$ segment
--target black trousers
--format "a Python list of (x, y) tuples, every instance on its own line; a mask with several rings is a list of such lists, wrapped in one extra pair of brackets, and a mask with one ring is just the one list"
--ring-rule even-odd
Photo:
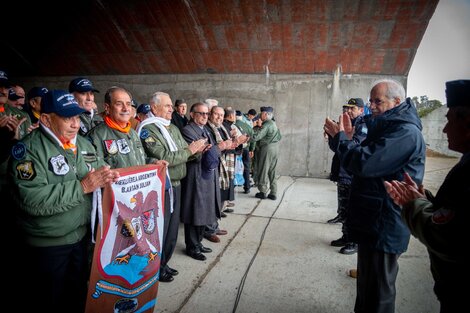
[(29, 267), (25, 269), (29, 275), (28, 283), (24, 285), (27, 289), (31, 289), (26, 293), (33, 298), (29, 301), (29, 306), (33, 308), (35, 312), (84, 312), (87, 292), (87, 283), (89, 275), (88, 270), (88, 244), (89, 238), (85, 237), (80, 242), (68, 245), (49, 247), (28, 247), (29, 259)]
[(184, 224), (184, 231), (185, 237), (186, 251), (189, 251), (200, 252), (200, 247), (202, 246), (202, 242), (205, 226), (196, 226), (192, 224)]
[(249, 155), (249, 150), (246, 148), (242, 150), (242, 160), (244, 167), (243, 173), (244, 181), (244, 190), (249, 190), (251, 186), (250, 181), (250, 177), (251, 163)]
[(396, 291), (395, 284), (398, 272), (398, 262), (399, 254), (390, 254), (360, 244), (358, 245), (357, 274), (357, 292), (354, 313), (367, 313), (371, 312), (382, 313), (395, 313), (395, 305)]
[(164, 218), (163, 246), (162, 252), (161, 265), (161, 269), (165, 270), (166, 267), (174, 252), (176, 246), (178, 234), (180, 219), (181, 193), (181, 185), (177, 186), (173, 186), (173, 213), (171, 213), (170, 209), (170, 201), (169, 190), (165, 191)]

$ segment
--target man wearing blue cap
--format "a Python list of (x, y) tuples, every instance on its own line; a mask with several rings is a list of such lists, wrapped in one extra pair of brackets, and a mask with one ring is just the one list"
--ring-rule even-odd
[(44, 87), (35, 86), (28, 91), (27, 96), (26, 102), (24, 110), (28, 113), (31, 120), (32, 124), (35, 124), (39, 122), (39, 120), (41, 112), (41, 105), (42, 97), (47, 93), (48, 89)]
[[(256, 157), (256, 173), (258, 192), (255, 197), (262, 199), (268, 198), (272, 200), (277, 200), (277, 182), (276, 171), (279, 149), (279, 145), (278, 143), (282, 137), (276, 124), (273, 120), (273, 108), (269, 106), (260, 108), (261, 114), (260, 119), (262, 122), (261, 127), (254, 129), (253, 137), (252, 139), (256, 144), (256, 148), (258, 151)], [(269, 188), (269, 195), (266, 195)]]
[(405, 179), (400, 182), (395, 180), (384, 183), (388, 193), (396, 203), (402, 207), (401, 216), (413, 235), (417, 238), (427, 247), (431, 263), (431, 271), (435, 281), (434, 290), (441, 305), (440, 313), (458, 312), (467, 306), (467, 294), (465, 286), (467, 282), (466, 275), (468, 268), (468, 253), (465, 248), (468, 244), (468, 236), (469, 206), (470, 182), (469, 178), (470, 170), (470, 80), (455, 80), (446, 83), (446, 93), (448, 110), (447, 115), (447, 123), (442, 131), (447, 135), (449, 149), (464, 154), (459, 162), (451, 169), (435, 197), (424, 190), (423, 186), (414, 182), (409, 175), (405, 173)]
[(73, 94), (80, 107), (84, 109), (84, 112), (80, 116), (80, 127), (79, 134), (84, 136), (95, 126), (103, 122), (102, 117), (95, 111), (96, 107), (95, 98), (94, 93), (99, 93), (99, 91), (93, 87), (92, 82), (88, 79), (81, 77), (79, 77), (72, 80), (69, 84), (69, 92)]
[(24, 259), (20, 256), (18, 260), (27, 260), (27, 266), (22, 267), (23, 272), (27, 268), (29, 294), (34, 298), (31, 302), (35, 310), (53, 312), (83, 312), (86, 298), (88, 271), (88, 257), (89, 237), (85, 235), (89, 232), (90, 214), (92, 203), (92, 192), (108, 183), (116, 181), (120, 174), (108, 168), (97, 155), (95, 149), (87, 139), (77, 135), (80, 123), (79, 115), (84, 111), (75, 100), (73, 95), (61, 90), (51, 90), (44, 95), (41, 108), (40, 127), (13, 147), (9, 169), (14, 197), (17, 207), (20, 236), (24, 241)]

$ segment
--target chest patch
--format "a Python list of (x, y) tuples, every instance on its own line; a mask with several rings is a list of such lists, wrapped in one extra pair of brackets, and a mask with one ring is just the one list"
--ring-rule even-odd
[(148, 138), (149, 136), (149, 132), (148, 130), (144, 128), (145, 129), (142, 129), (140, 134), (140, 138), (144, 140)]
[(88, 130), (84, 123), (81, 121), (80, 124), (80, 129), (83, 133), (87, 133), (88, 131)]
[(117, 140), (104, 140), (104, 143), (106, 151), (110, 154), (116, 154), (118, 151), (118, 147), (116, 141)]
[(57, 175), (62, 176), (66, 175), (69, 172), (70, 168), (66, 161), (65, 157), (63, 155), (59, 155), (55, 157), (51, 157), (50, 162), (53, 172)]
[(122, 154), (128, 154), (130, 152), (130, 148), (128, 143), (126, 139), (123, 138), (123, 139), (116, 140), (116, 141), (118, 148), (119, 152)]

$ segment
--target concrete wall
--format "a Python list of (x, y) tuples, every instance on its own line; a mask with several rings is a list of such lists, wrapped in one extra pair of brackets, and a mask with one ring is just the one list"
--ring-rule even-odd
[[(244, 112), (251, 108), (258, 110), (260, 106), (271, 105), (275, 110), (275, 118), (282, 134), (281, 149), (278, 166), (278, 174), (285, 175), (319, 177), (328, 177), (332, 155), (323, 136), (323, 126), (325, 117), (329, 116), (337, 120), (343, 105), (350, 97), (360, 97), (367, 101), (372, 82), (384, 76), (374, 75), (344, 75), (338, 70), (335, 74), (315, 75), (281, 75), (271, 74), (261, 75), (225, 74), (167, 75), (87, 76), (101, 93), (96, 95), (97, 105), (102, 105), (104, 93), (110, 86), (118, 85), (129, 89), (138, 103), (147, 102), (154, 91), (167, 91), (173, 99), (184, 98), (189, 105), (207, 98), (214, 98), (219, 100), (221, 106), (231, 106)], [(23, 79), (26, 89), (36, 85), (42, 85), (50, 89), (67, 89), (69, 81), (75, 77), (41, 77)], [(406, 76), (389, 77), (399, 80), (406, 86)]]
[(429, 114), (422, 118), (423, 131), (423, 135), (425, 139), (428, 148), (441, 154), (448, 156), (460, 157), (462, 154), (448, 149), (448, 143), (446, 134), (443, 133), (443, 129), (447, 121), (446, 115), (447, 111), (447, 106), (443, 106), (433, 111)]

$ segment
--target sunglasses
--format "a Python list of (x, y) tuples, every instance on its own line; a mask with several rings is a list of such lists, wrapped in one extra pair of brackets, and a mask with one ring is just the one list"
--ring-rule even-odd
[(202, 115), (203, 116), (208, 116), (211, 114), (207, 112), (195, 112), (197, 111), (193, 112), (193, 113)]

